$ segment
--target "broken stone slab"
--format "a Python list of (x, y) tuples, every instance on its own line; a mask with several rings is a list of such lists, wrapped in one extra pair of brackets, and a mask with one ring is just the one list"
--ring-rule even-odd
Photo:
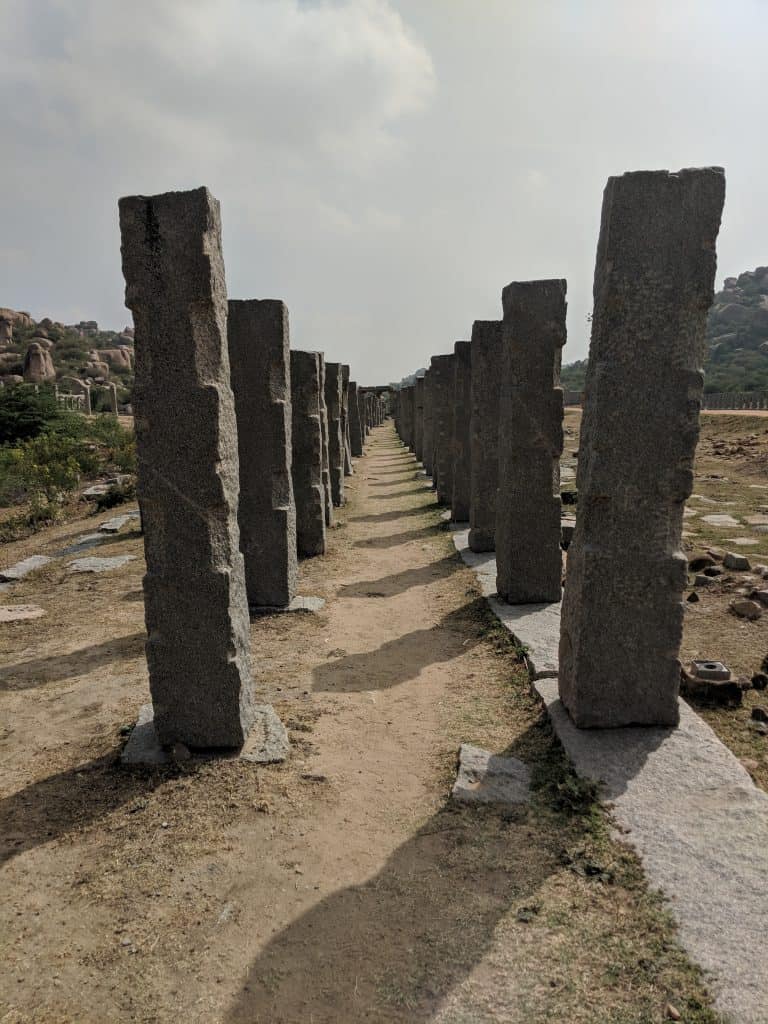
[[(253, 710), (254, 718), (251, 730), (242, 748), (235, 756), (252, 763), (269, 764), (285, 761), (289, 754), (290, 746), (287, 731), (271, 705), (254, 705)], [(120, 756), (121, 763), (126, 766), (159, 765), (171, 763), (176, 760), (171, 751), (160, 744), (154, 724), (153, 704), (146, 704), (141, 707), (136, 724)], [(221, 756), (233, 756), (227, 750)]]
[(255, 606), (250, 609), (252, 615), (261, 614), (298, 613), (317, 613), (324, 607), (326, 603), (325, 599), (315, 596), (295, 596), (288, 605), (282, 606)]
[(6, 623), (38, 618), (46, 614), (45, 610), (35, 605), (4, 605), (0, 607), (0, 623)]
[(729, 514), (721, 513), (723, 514), (709, 514), (701, 517), (701, 521), (711, 525), (731, 528), (741, 525), (739, 520)]
[(98, 532), (80, 536), (74, 543), (61, 550), (56, 553), (57, 557), (64, 557), (82, 552), (90, 549), (104, 542), (105, 538), (102, 534)]
[(453, 799), (467, 803), (492, 803), (515, 805), (528, 803), (530, 799), (531, 776), (528, 766), (519, 759), (512, 757), (503, 757), (469, 744), (462, 744), (459, 753), (458, 774), (451, 793)]
[(46, 565), (52, 560), (49, 556), (39, 555), (33, 555), (11, 566), (4, 570), (0, 570), (0, 582), (15, 582), (23, 578), (33, 571)]
[(140, 512), (136, 510), (110, 518), (99, 525), (98, 530), (103, 533), (112, 534), (116, 534), (132, 520), (140, 518)]
[(68, 564), (68, 571), (71, 573), (100, 573), (112, 570), (118, 568), (131, 561), (135, 560), (136, 556), (127, 554), (109, 557), (104, 557), (90, 556), (76, 560)]
[(755, 786), (746, 770), (691, 708), (680, 701), (678, 727), (630, 727), (586, 730), (576, 728), (558, 697), (555, 680), (541, 680), (534, 684), (546, 706), (554, 728), (578, 775), (602, 785), (602, 797), (611, 804), (611, 815), (621, 829), (621, 841), (633, 845), (641, 859), (651, 888), (662, 890), (669, 901), (667, 905), (678, 924), (680, 941), (692, 960), (711, 974), (716, 1010), (740, 1024), (765, 1024), (764, 981), (744, 949), (763, 948), (765, 928), (764, 880), (768, 871), (768, 795)]

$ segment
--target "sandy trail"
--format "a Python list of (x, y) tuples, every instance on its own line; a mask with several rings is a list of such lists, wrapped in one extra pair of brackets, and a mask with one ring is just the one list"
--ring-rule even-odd
[[(589, 846), (582, 822), (554, 811), (543, 794), (560, 758), (519, 663), (494, 627), (469, 571), (462, 566), (416, 465), (388, 424), (372, 433), (326, 556), (301, 564), (301, 593), (324, 595), (329, 603), (319, 615), (261, 617), (251, 624), (254, 665), (260, 697), (273, 701), (291, 733), (293, 753), (287, 764), (264, 769), (233, 760), (188, 763), (160, 770), (127, 772), (116, 765), (121, 730), (148, 697), (143, 645), (141, 538), (134, 534), (110, 540), (110, 552), (137, 554), (136, 561), (107, 576), (73, 579), (58, 561), (14, 588), (12, 600), (46, 607), (46, 618), (7, 627), (0, 662), (0, 1016), (2, 1024), (141, 1022), (324, 1024), (343, 1022), (445, 1022), (646, 1020), (678, 982), (687, 987), (691, 976), (670, 942), (660, 964), (657, 921), (640, 888), (604, 887), (571, 868), (563, 850)], [(461, 740), (516, 754), (532, 764), (541, 788), (529, 809), (459, 809), (447, 799)], [(649, 978), (605, 984), (607, 962), (617, 979), (644, 959), (657, 965)], [(80, 522), (36, 538), (37, 551), (93, 527)], [(636, 885), (637, 871), (618, 859), (610, 871)]]

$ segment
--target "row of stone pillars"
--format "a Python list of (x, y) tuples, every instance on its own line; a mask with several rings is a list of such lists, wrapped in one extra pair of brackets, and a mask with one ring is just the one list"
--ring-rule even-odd
[(470, 341), (457, 342), (452, 353), (433, 356), (425, 375), (396, 394), (395, 420), (400, 436), (422, 462), (442, 502), (451, 507), (454, 520), (469, 520), (469, 547), (476, 552), (495, 551), (498, 595), (509, 604), (562, 603), (559, 673), (560, 697), (578, 726), (673, 725), (678, 722), (679, 655), (687, 561), (681, 549), (684, 502), (691, 492), (703, 386), (702, 364), (706, 315), (712, 300), (716, 261), (715, 248), (724, 198), (723, 169), (707, 168), (668, 172), (636, 172), (609, 179), (604, 195), (594, 283), (594, 311), (577, 474), (578, 512), (562, 591), (559, 461), (563, 446), (563, 396), (559, 381), (562, 348), (566, 339), (566, 281), (558, 279), (511, 283), (502, 292), (502, 320), (474, 322)]
[(219, 204), (204, 187), (193, 191), (121, 199), (119, 208), (126, 304), (134, 316), (136, 363), (133, 401), (138, 461), (138, 493), (142, 515), (147, 568), (144, 585), (148, 667), (156, 736), (164, 747), (180, 742), (191, 748), (239, 748), (259, 715), (271, 711), (255, 704), (250, 662), (249, 611), (289, 610), (296, 598), (297, 558), (323, 555), (334, 508), (344, 503), (344, 483), (377, 416), (377, 401), (349, 378), (349, 367), (325, 360), (323, 353), (290, 350), (288, 310), (280, 300), (227, 300), (222, 254)]

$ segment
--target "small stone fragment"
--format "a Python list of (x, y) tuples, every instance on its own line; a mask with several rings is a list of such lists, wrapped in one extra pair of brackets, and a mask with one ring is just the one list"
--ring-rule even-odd
[(713, 578), (709, 576), (702, 573), (697, 573), (694, 579), (694, 587), (709, 586), (713, 584)]
[(756, 690), (760, 691), (765, 690), (768, 685), (768, 674), (761, 672), (754, 674), (751, 679), (752, 687)]
[(667, 1019), (678, 1021), (682, 1019), (680, 1011), (672, 1004), (668, 1003), (665, 1008), (665, 1012)]
[(768, 710), (761, 706), (756, 706), (752, 708), (751, 715), (751, 719), (755, 721), (768, 723)]
[(120, 567), (129, 562), (135, 560), (135, 555), (121, 555), (110, 557), (99, 557), (93, 556), (75, 560), (68, 565), (68, 569), (70, 573), (101, 573)]
[(715, 561), (710, 554), (698, 552), (689, 558), (689, 572), (698, 573), (707, 568), (715, 565)]
[(747, 557), (737, 553), (727, 552), (723, 560), (723, 564), (725, 568), (737, 571), (750, 571), (751, 565)]
[(703, 575), (713, 578), (723, 575), (723, 569), (718, 566), (714, 565), (708, 567), (703, 570)]
[(749, 620), (754, 621), (760, 618), (762, 614), (762, 609), (758, 603), (747, 598), (740, 598), (731, 602), (730, 607), (733, 612), (738, 616)]

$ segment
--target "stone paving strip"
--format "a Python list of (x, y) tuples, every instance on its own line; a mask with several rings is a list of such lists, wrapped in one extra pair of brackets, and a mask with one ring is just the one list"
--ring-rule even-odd
[(768, 871), (768, 796), (756, 786), (738, 760), (687, 703), (681, 701), (679, 728), (627, 727), (616, 729), (576, 729), (557, 695), (557, 655), (560, 632), (560, 604), (509, 606), (495, 598), (495, 554), (475, 554), (467, 548), (468, 529), (462, 523), (451, 525), (454, 544), (464, 563), (475, 569), (481, 589), (490, 606), (517, 643), (525, 648), (533, 685), (544, 702), (554, 728), (578, 774), (602, 785), (602, 794), (619, 829), (618, 838), (632, 845), (642, 860), (649, 884), (663, 892), (679, 928), (680, 941), (690, 956), (711, 975), (717, 1009), (741, 1024), (766, 1024), (765, 994), (753, 958), (744, 951), (763, 948), (766, 927), (761, 894)]

